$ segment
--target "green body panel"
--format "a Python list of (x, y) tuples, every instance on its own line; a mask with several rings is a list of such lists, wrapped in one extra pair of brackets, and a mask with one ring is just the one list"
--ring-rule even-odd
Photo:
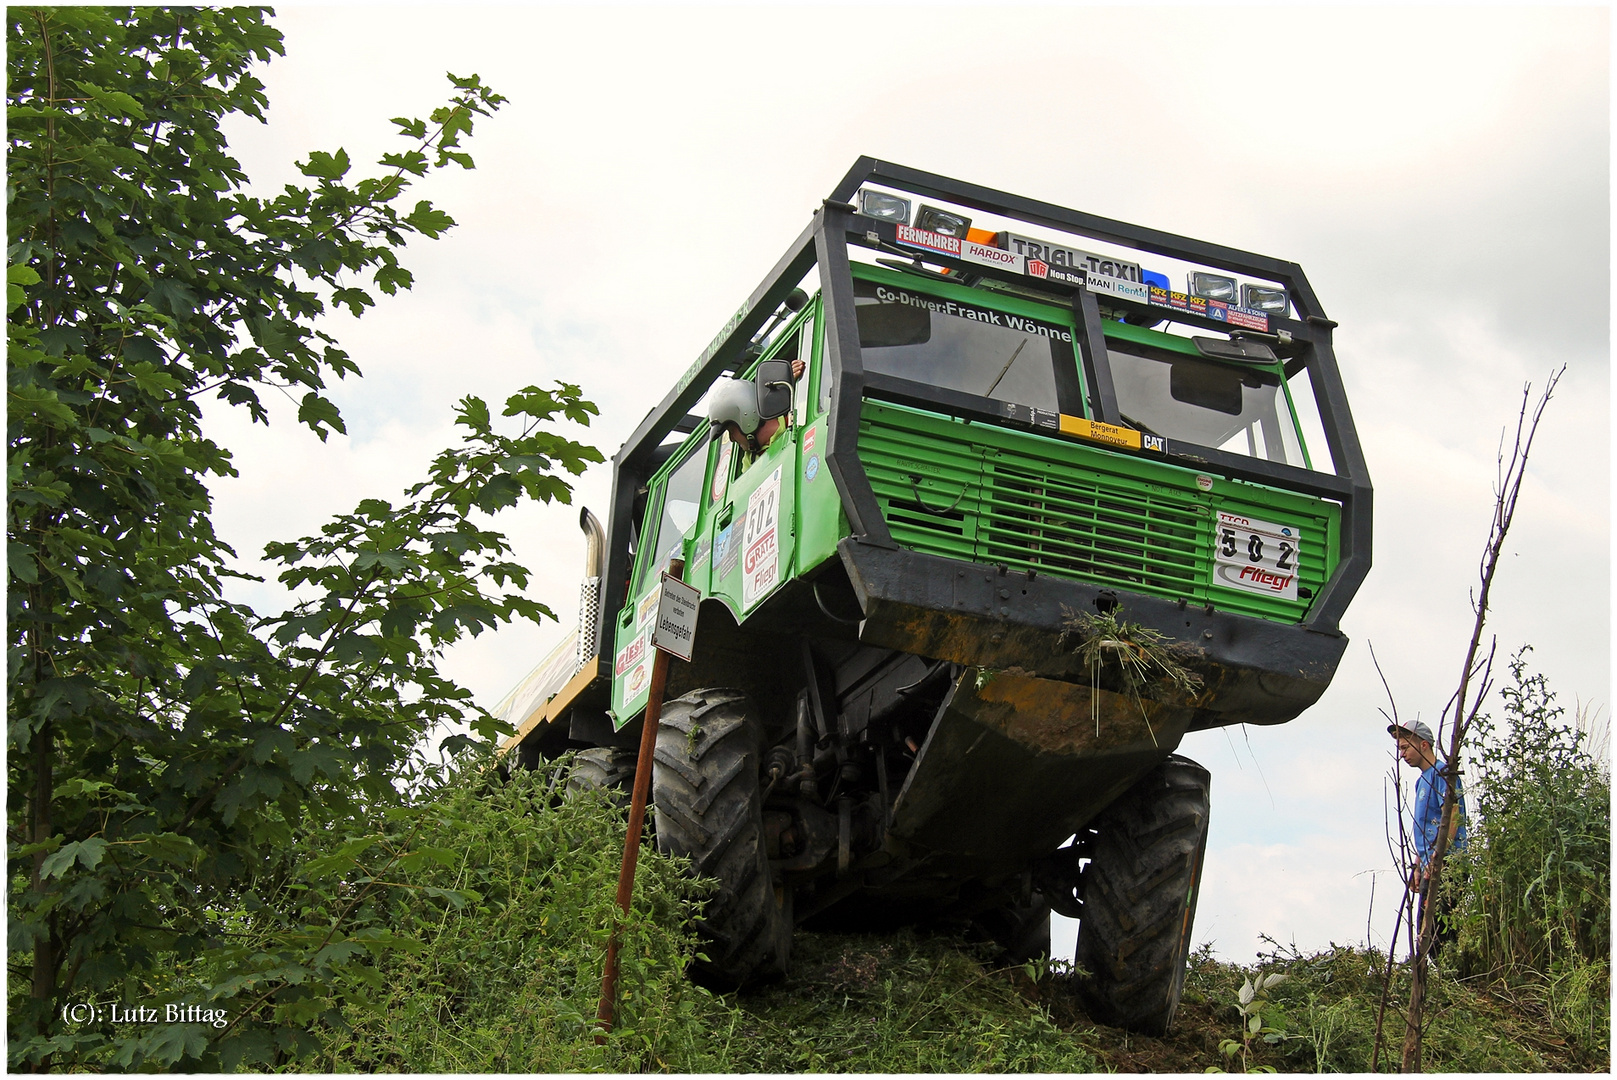
[(1291, 601), (1213, 584), (1215, 525), (1220, 510), (1300, 529), (1299, 584), (1316, 593), (1335, 567), (1339, 510), (1335, 504), (1267, 487), (1211, 477), (1211, 490), (1201, 491), (1194, 470), (1062, 439), (969, 422), (896, 405), (867, 400), (862, 411), (859, 452), (896, 542), (913, 550), (1102, 584), (1162, 597), (1214, 604), (1219, 609), (1295, 623), (1307, 613), (1308, 599)]

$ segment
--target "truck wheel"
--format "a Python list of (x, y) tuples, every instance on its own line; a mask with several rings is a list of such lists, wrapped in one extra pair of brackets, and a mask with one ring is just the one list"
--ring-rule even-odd
[(1208, 830), (1210, 774), (1195, 762), (1175, 754), (1134, 785), (1095, 820), (1092, 859), (1084, 875), (1083, 916), (1079, 930), (1075, 960), (1091, 974), (1078, 985), (1079, 993), (1095, 1020), (1147, 1034), (1163, 1034), (1170, 1028), (1182, 991)]
[(708, 959), (693, 962), (693, 971), (705, 984), (726, 989), (785, 974), (793, 928), (786, 894), (772, 884), (764, 842), (759, 770), (761, 728), (750, 700), (741, 690), (721, 689), (697, 690), (664, 706), (657, 737), (652, 783), (658, 848), (665, 853), (688, 856), (695, 874), (719, 882), (696, 924)]
[(607, 792), (614, 803), (622, 808), (629, 805), (638, 755), (635, 751), (616, 747), (596, 747), (583, 750), (576, 754), (566, 785), (568, 795), (585, 791), (600, 790)]

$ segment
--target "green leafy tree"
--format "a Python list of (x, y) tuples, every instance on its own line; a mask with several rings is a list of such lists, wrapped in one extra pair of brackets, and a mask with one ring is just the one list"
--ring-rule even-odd
[[(498, 724), (433, 667), (445, 645), (502, 621), (550, 614), (521, 595), (527, 577), (485, 515), (524, 498), (569, 500), (567, 480), (601, 455), (548, 429), (552, 420), (586, 423), (594, 409), (572, 385), (524, 390), (506, 403), (518, 430), (506, 435), (477, 398), (457, 406), (464, 435), (400, 501), (366, 500), (312, 537), (268, 549), (303, 602), (271, 619), (224, 599), (234, 552), (213, 530), (207, 479), (235, 474), (229, 452), (204, 434), (199, 401), (212, 394), (267, 423), (266, 388), (300, 395), (299, 420), (322, 438), (344, 426), (325, 386), (358, 370), (319, 318), (336, 306), (360, 313), (412, 282), (397, 253), (411, 236), (439, 237), (454, 221), (426, 201), (406, 201), (411, 181), (451, 164), (473, 167), (460, 141), (504, 100), (474, 77), (451, 77), (453, 97), (427, 119), (395, 119), (406, 148), (382, 157), (377, 175), (353, 180), (347, 154), (314, 152), (298, 166), (308, 183), (254, 197), (219, 128), (226, 115), (263, 116), (267, 100), (250, 67), (283, 51), (265, 9), (8, 8), (8, 645), (9, 1059), (12, 1067), (224, 1067), (284, 1060), (305, 1050), (322, 989), (397, 943), (375, 927), (351, 937), (348, 865), (413, 866), (434, 849), (375, 845), (378, 815), (401, 802), (399, 779), (434, 724), (463, 719), (486, 741)], [(65, 1006), (190, 1003), (226, 1010), (229, 1023), (141, 1026), (67, 1019)]]

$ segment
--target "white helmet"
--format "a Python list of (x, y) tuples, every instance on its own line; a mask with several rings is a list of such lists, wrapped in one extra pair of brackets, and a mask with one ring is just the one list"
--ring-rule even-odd
[(728, 423), (733, 423), (749, 438), (756, 432), (760, 423), (757, 388), (751, 381), (726, 377), (716, 381), (708, 399), (708, 412), (710, 423), (716, 432)]

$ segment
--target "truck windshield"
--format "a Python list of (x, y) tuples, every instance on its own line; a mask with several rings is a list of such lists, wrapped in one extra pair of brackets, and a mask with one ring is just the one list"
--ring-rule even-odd
[(1124, 422), (1143, 431), (1264, 460), (1307, 467), (1293, 418), (1276, 371), (1258, 366), (1238, 366), (1108, 341), (1108, 353), (1119, 411)]
[(697, 520), (703, 491), (707, 459), (707, 436), (705, 433), (667, 480), (656, 524), (648, 533), (645, 541), (651, 556), (641, 567), (637, 581), (637, 588), (645, 585), (651, 574), (659, 571)]
[(906, 288), (855, 279), (855, 299), (864, 369), (973, 395), (1059, 412), (1064, 398), (1072, 399), (1066, 411), (1077, 412), (1081, 391), (1077, 390), (1070, 329), (954, 300), (942, 300)]

